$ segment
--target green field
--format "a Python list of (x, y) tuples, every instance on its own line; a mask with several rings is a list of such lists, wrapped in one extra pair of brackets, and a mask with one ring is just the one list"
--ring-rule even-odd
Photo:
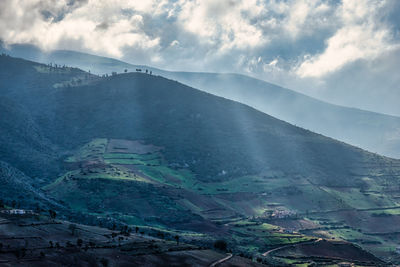
[[(398, 204), (388, 195), (376, 193), (382, 189), (378, 182), (368, 178), (364, 178), (367, 190), (351, 187), (344, 188), (314, 185), (305, 177), (294, 177), (271, 170), (261, 175), (249, 175), (212, 182), (200, 182), (189, 168), (171, 167), (160, 151), (145, 154), (127, 153), (107, 153), (108, 140), (99, 138), (81, 147), (66, 159), (66, 163), (80, 163), (83, 167), (69, 171), (44, 188), (55, 198), (62, 199), (75, 210), (103, 218), (110, 216), (130, 225), (138, 225), (159, 231), (181, 231), (181, 236), (186, 236), (186, 231), (171, 228), (171, 225), (179, 225), (179, 222), (193, 223), (201, 218), (208, 218), (214, 223), (225, 226), (229, 231), (230, 245), (243, 252), (254, 254), (261, 253), (269, 249), (292, 244), (299, 244), (315, 240), (320, 236), (353, 242), (361, 246), (385, 255), (390, 254), (394, 247), (393, 243), (378, 236), (369, 236), (367, 227), (356, 229), (345, 224), (346, 215), (339, 212), (343, 210), (377, 208), (378, 210), (365, 211), (366, 216), (377, 218), (400, 215), (400, 209), (389, 209), (379, 210), (382, 207), (394, 207)], [(303, 234), (285, 228), (288, 220), (299, 220), (308, 217), (318, 227), (316, 231), (309, 231)], [(288, 211), (290, 216), (274, 222), (271, 214)], [(199, 235), (201, 241), (213, 239), (207, 235)], [(184, 194), (195, 194), (196, 198), (183, 198)], [(173, 213), (176, 219), (163, 220), (163, 214), (170, 219)], [(324, 216), (325, 220), (311, 219)], [(217, 207), (215, 213), (211, 207)], [(242, 215), (234, 214), (232, 210)], [(296, 227), (301, 230), (301, 226)]]

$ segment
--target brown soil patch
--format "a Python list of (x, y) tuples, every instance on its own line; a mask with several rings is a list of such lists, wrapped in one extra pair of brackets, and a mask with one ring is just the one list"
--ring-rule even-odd
[(145, 144), (141, 141), (135, 141), (119, 139), (110, 139), (107, 145), (106, 152), (107, 153), (129, 153), (142, 154), (153, 153), (161, 150), (163, 148), (152, 145), (149, 145)]

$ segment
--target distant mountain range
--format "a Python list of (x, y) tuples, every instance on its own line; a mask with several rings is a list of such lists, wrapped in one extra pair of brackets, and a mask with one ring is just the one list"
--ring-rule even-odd
[(206, 92), (244, 103), (268, 114), (298, 126), (360, 147), (372, 152), (391, 157), (400, 158), (400, 118), (393, 116), (330, 104), (285, 88), (280, 87), (257, 79), (242, 75), (236, 74), (202, 73), (186, 72), (172, 72), (146, 66), (128, 64), (118, 60), (71, 51), (62, 50), (45, 53), (33, 46), (15, 45), (8, 50), (2, 49), (11, 55), (45, 63), (53, 62), (59, 64), (77, 67), (93, 73), (102, 74), (116, 72), (121, 73), (125, 71), (136, 72), (136, 69), (150, 70), (155, 74), (175, 80)]

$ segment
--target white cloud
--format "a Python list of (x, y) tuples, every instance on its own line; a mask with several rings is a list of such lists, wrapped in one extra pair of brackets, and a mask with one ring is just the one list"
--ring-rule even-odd
[(178, 21), (184, 30), (196, 36), (201, 43), (212, 46), (216, 46), (216, 50), (223, 51), (234, 49), (245, 49), (260, 46), (266, 43), (266, 36), (263, 36), (262, 30), (252, 23), (252, 20), (263, 13), (264, 7), (259, 1), (253, 0), (240, 1), (236, 0), (223, 0), (219, 1), (207, 0), (195, 1), (180, 1), (181, 5), (181, 11), (178, 16)]
[(387, 25), (381, 22), (379, 16), (385, 7), (385, 1), (364, 0), (360, 1), (344, 0), (341, 7), (337, 11), (337, 15), (340, 19), (341, 27), (337, 30), (335, 34), (326, 41), (326, 49), (321, 53), (307, 57), (299, 66), (295, 72), (302, 77), (320, 77), (340, 69), (347, 64), (362, 59), (368, 59), (373, 60), (380, 55), (397, 46)]
[[(63, 43), (79, 42), (82, 48), (91, 51), (106, 54), (117, 57), (123, 57), (122, 49), (127, 46), (133, 46), (142, 49), (151, 49), (158, 46), (159, 40), (157, 37), (152, 38), (143, 33), (141, 29), (143, 25), (143, 19), (141, 15), (137, 14), (126, 16), (122, 15), (121, 3), (108, 1), (96, 1), (92, 0), (68, 12), (65, 11), (66, 1), (55, 1), (60, 4), (52, 6), (49, 1), (44, 1), (34, 0), (30, 1), (18, 0), (8, 1), (7, 12), (2, 12), (1, 21), (3, 25), (0, 32), (0, 38), (9, 43), (32, 43), (46, 50), (57, 48), (70, 48), (64, 46)], [(137, 6), (138, 10), (144, 10), (149, 7), (150, 11), (155, 10), (153, 5)], [(51, 17), (47, 19), (42, 16), (43, 11), (49, 13)], [(61, 20), (57, 21), (56, 16), (64, 16)], [(104, 26), (101, 31), (97, 26), (100, 24)], [(125, 8), (133, 8), (130, 4)], [(11, 21), (6, 18), (14, 18)]]

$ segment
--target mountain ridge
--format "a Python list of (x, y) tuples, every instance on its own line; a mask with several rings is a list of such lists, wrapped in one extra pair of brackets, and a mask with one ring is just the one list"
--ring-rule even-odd
[[(40, 59), (44, 62), (52, 61), (80, 67), (86, 70), (90, 69), (93, 73), (101, 73), (122, 72), (126, 69), (133, 72), (138, 68), (151, 70), (154, 74), (177, 80), (192, 87), (229, 99), (249, 105), (265, 113), (299, 126), (363, 148), (369, 151), (379, 153), (387, 156), (400, 158), (400, 117), (332, 104), (310, 97), (301, 93), (272, 84), (265, 81), (239, 74), (199, 72), (188, 72), (166, 71), (142, 65), (135, 65), (111, 58), (101, 57), (73, 51), (64, 50), (45, 53), (33, 47), (16, 46), (9, 51), (22, 56), (29, 56), (33, 59)], [(34, 49), (35, 53), (27, 53)]]

